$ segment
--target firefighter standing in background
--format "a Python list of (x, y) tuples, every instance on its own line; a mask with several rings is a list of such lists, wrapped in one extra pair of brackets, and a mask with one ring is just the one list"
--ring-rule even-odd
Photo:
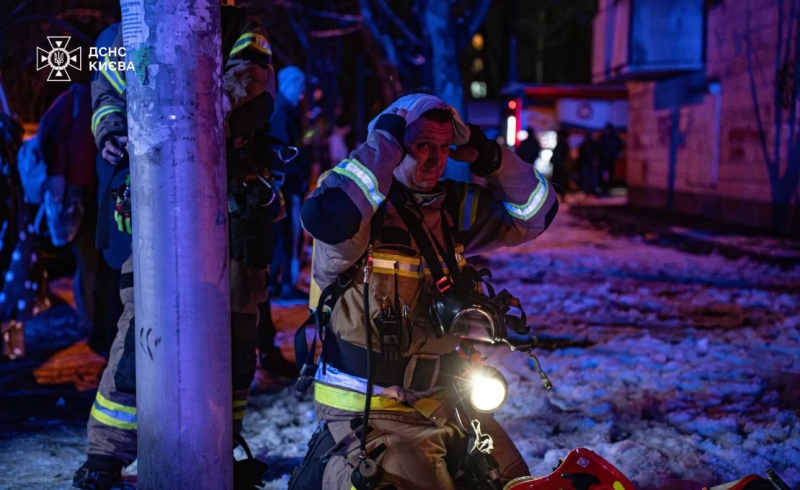
[[(369, 399), (371, 414), (366, 450), (377, 465), (379, 478), (370, 488), (455, 489), (454, 475), (466, 450), (466, 439), (452, 418), (454, 394), (441, 384), (447, 362), (470, 350), (457, 336), (437, 334), (428, 308), (434, 284), (432, 270), (455, 276), (466, 265), (465, 256), (532, 241), (548, 227), (559, 208), (552, 187), (531, 165), (487, 138), (476, 126), (466, 127), (454, 109), (432, 95), (418, 93), (401, 97), (371, 125), (368, 140), (328, 174), (302, 207), (302, 224), (315, 240), (311, 296), (333, 284), (343, 284), (341, 273), (356, 269), (354, 280), (339, 291), (328, 322), (321, 360), (328, 368), (324, 371), (307, 362), (302, 371), (314, 379), (314, 411), (320, 424), (302, 464), (295, 470), (289, 487), (293, 490), (348, 490), (360, 459), (358, 435), (366, 401), (367, 377), (376, 383)], [(478, 416), (483, 430), (494, 438), (493, 454), (503, 483), (528, 474), (528, 467), (502, 427), (490, 415)], [(488, 187), (440, 179), (449, 156), (470, 163), (471, 173), (486, 180)], [(381, 330), (391, 315), (402, 326), (392, 344), (383, 345), (387, 337)], [(350, 266), (371, 262), (371, 281), (365, 286), (361, 269)], [(363, 303), (367, 303), (372, 341), (367, 349)], [(423, 241), (442, 262), (434, 267), (424, 257)], [(373, 360), (372, 376), (365, 371), (368, 350)], [(400, 345), (396, 356), (385, 357), (389, 345)]]
[[(270, 187), (259, 185), (258, 175), (264, 175), (250, 137), (266, 123), (274, 107), (275, 77), (271, 62), (271, 49), (261, 23), (242, 9), (221, 7), (224, 92), (223, 105), (227, 110), (226, 126), (229, 191), (231, 317), (233, 353), (233, 426), (235, 435), (240, 432), (246, 408), (249, 385), (255, 370), (256, 329), (258, 318), (258, 304), (266, 299), (267, 291), (265, 272), (271, 259), (271, 226), (283, 214), (280, 195), (269, 196)], [(137, 440), (135, 365), (133, 259), (131, 255), (122, 266), (119, 291), (125, 309), (118, 323), (118, 332), (111, 349), (108, 366), (103, 374), (88, 425), (88, 458), (73, 478), (73, 487), (94, 490), (108, 490), (119, 481), (122, 468), (136, 460)], [(127, 165), (127, 147), (126, 80), (124, 71), (104, 71), (92, 85), (93, 110), (92, 130), (103, 157), (118, 172)], [(124, 186), (117, 192), (115, 217), (120, 230), (131, 232), (129, 189)], [(118, 50), (123, 44), (119, 33), (112, 46)], [(106, 197), (99, 214), (103, 216), (103, 205), (114, 206)], [(237, 480), (237, 488), (254, 488), (245, 486)], [(103, 61), (118, 62), (118, 56)]]

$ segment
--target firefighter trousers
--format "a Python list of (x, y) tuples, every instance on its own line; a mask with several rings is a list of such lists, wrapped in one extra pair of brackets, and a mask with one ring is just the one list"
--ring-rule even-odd
[[(367, 437), (367, 452), (377, 464), (381, 472), (380, 484), (377, 488), (385, 489), (456, 490), (452, 475), (456, 474), (460, 461), (467, 453), (467, 439), (452, 421), (440, 428), (417, 411), (411, 412), (375, 412), (370, 415), (370, 430)], [(315, 488), (325, 490), (351, 490), (351, 473), (359, 461), (359, 427), (353, 428), (350, 421), (362, 414), (333, 408), (315, 401), (314, 408), (323, 430), (318, 431), (310, 443), (309, 455), (293, 478), (290, 490), (308, 490)], [(481, 424), (481, 431), (492, 436), (494, 448), (491, 453), (497, 462), (503, 485), (514, 479), (530, 474), (526, 463), (502, 426), (488, 413), (477, 417)], [(318, 447), (320, 442), (326, 447)]]
[[(135, 360), (135, 334), (133, 268), (133, 259), (131, 255), (121, 267), (120, 294), (124, 309), (118, 323), (118, 331), (110, 351), (108, 364), (103, 373), (88, 424), (88, 454), (114, 457), (127, 466), (136, 459), (137, 441)], [(233, 430), (235, 435), (241, 431), (242, 421), (245, 414), (249, 389), (256, 367), (258, 304), (266, 300), (267, 290), (264, 271), (245, 268), (241, 261), (230, 259), (232, 347), (233, 351)]]

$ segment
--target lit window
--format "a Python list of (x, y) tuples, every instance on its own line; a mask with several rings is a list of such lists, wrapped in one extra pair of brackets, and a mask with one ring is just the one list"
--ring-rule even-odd
[(475, 58), (473, 61), (472, 65), (471, 70), (473, 73), (478, 73), (482, 71), (484, 67), (483, 60), (480, 58)]
[(485, 82), (473, 81), (470, 85), (470, 91), (473, 98), (477, 99), (481, 98), (485, 98), (487, 94), (487, 86)]
[(479, 51), (483, 48), (484, 44), (484, 40), (483, 36), (479, 33), (477, 33), (473, 36), (472, 40), (472, 44), (473, 48)]

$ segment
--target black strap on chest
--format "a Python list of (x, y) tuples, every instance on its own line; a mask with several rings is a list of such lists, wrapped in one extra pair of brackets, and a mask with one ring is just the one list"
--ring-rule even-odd
[[(454, 241), (447, 223), (444, 207), (441, 208), (441, 217), (442, 235), (446, 246), (442, 246), (434, 236), (428, 234), (423, 227), (424, 217), (414, 202), (409, 199), (407, 192), (395, 179), (388, 197), (414, 240), (430, 270), (433, 280), (440, 292), (442, 292), (450, 287), (453, 281), (452, 277), (456, 277), (460, 273), (454, 249)], [(437, 253), (437, 248), (448, 269), (448, 274), (445, 274)], [(419, 217), (405, 206), (410, 202), (417, 210)]]
[[(317, 369), (317, 365), (314, 360), (318, 335), (322, 344), (321, 360), (324, 374), (326, 359), (324, 333), (332, 312), (342, 293), (351, 286), (359, 271), (359, 267), (353, 265), (344, 272), (337, 275), (337, 280), (325, 287), (321, 293), (315, 310), (303, 324), (298, 329), (295, 334), (294, 343), (296, 362), (300, 371), (300, 376), (295, 385), (297, 391), (304, 392), (310, 387)], [(381, 228), (384, 220), (385, 206), (385, 200), (374, 213), (370, 226), (370, 244), (374, 243), (379, 237)], [(314, 337), (309, 347), (305, 334), (305, 327), (314, 325)]]
[[(430, 238), (423, 228), (422, 213), (419, 218), (405, 206), (409, 201), (406, 190), (394, 179), (388, 197), (376, 211), (371, 221), (370, 230), (370, 244), (374, 244), (379, 238), (384, 219), (386, 202), (390, 201), (397, 211), (420, 250), (421, 254), (431, 271), (432, 276), (440, 291), (446, 290), (452, 283), (452, 277), (459, 273), (458, 263), (454, 252), (454, 242), (447, 224), (444, 208), (442, 208), (441, 224), (445, 245), (441, 245), (435, 237)], [(296, 361), (301, 373), (295, 385), (296, 390), (303, 392), (307, 390), (313, 382), (318, 367), (314, 361), (318, 335), (322, 342), (321, 362), (324, 370), (326, 362), (325, 346), (330, 343), (323, 340), (325, 329), (329, 320), (330, 313), (325, 311), (327, 306), (331, 313), (342, 293), (352, 285), (361, 268), (354, 265), (338, 276), (335, 282), (325, 287), (322, 291), (315, 311), (295, 333), (294, 344)], [(310, 346), (307, 341), (304, 327), (314, 325), (315, 334)], [(445, 274), (437, 254), (437, 249), (447, 265), (449, 275)]]

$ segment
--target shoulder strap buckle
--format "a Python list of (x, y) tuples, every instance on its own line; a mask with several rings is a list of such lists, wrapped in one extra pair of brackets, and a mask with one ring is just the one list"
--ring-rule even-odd
[(438, 280), (435, 284), (437, 289), (440, 294), (444, 294), (448, 290), (454, 285), (454, 283), (450, 275), (446, 275)]
[(295, 389), (300, 392), (305, 392), (311, 385), (313, 383), (318, 366), (315, 364), (311, 364), (305, 363), (302, 367), (300, 372), (300, 376), (297, 380), (295, 384)]

